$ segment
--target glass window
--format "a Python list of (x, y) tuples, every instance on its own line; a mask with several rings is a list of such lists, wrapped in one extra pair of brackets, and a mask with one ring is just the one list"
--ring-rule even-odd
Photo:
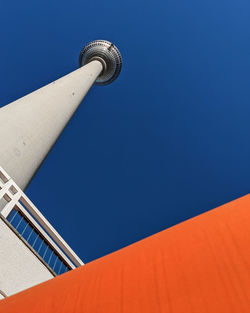
[(64, 273), (70, 269), (65, 263), (60, 256), (46, 240), (38, 232), (33, 226), (25, 217), (24, 215), (15, 208), (14, 208), (9, 215), (7, 219), (10, 223), (26, 241), (42, 258), (57, 275)]

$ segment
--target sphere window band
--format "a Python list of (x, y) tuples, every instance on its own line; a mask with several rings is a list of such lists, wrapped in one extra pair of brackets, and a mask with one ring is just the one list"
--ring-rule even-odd
[(120, 53), (117, 47), (112, 43), (108, 41), (102, 40), (96, 40), (87, 44), (82, 50), (79, 57), (79, 66), (81, 67), (94, 60), (97, 60), (101, 62), (103, 66), (103, 70), (97, 79), (95, 83), (97, 85), (105, 85), (109, 84), (115, 80), (119, 76), (122, 66), (122, 58)]

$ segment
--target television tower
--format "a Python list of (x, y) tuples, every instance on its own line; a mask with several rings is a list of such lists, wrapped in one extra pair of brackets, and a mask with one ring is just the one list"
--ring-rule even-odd
[(0, 109), (0, 165), (12, 178), (21, 189), (25, 189), (55, 143), (76, 110), (93, 84), (100, 85), (106, 85), (112, 82), (118, 77), (121, 70), (122, 63), (121, 54), (115, 45), (105, 40), (96, 40), (89, 43), (82, 49), (79, 59), (79, 68), (71, 73), (5, 106)]
[(65, 76), (5, 106), (0, 109), (0, 300), (6, 297), (52, 278), (85, 264), (63, 238), (23, 192), (50, 151), (78, 107), (93, 84), (102, 85), (109, 84), (117, 78), (121, 70), (122, 62), (119, 50), (112, 43), (102, 40), (97, 40), (87, 44), (80, 53), (79, 62), (80, 68)]

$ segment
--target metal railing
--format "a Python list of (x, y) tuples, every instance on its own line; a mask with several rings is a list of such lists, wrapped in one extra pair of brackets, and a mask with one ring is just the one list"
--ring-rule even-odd
[(53, 273), (55, 276), (63, 273), (78, 266), (85, 265), (82, 261), (74, 252), (35, 206), (4, 170), (0, 166), (0, 213), (3, 218), (5, 218), (13, 229), (23, 240), (35, 254), (36, 254), (43, 260)]

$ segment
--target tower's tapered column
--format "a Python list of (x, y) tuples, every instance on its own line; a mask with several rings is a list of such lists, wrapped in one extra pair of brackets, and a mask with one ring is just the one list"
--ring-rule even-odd
[(0, 109), (0, 164), (21, 188), (24, 190), (32, 178), (53, 146), (88, 91), (95, 82), (98, 84), (107, 84), (115, 79), (119, 74), (121, 66), (121, 58), (118, 49), (111, 43), (104, 41), (94, 41), (86, 46), (82, 51), (80, 57), (80, 68), (73, 72), (34, 92), (5, 106)]

